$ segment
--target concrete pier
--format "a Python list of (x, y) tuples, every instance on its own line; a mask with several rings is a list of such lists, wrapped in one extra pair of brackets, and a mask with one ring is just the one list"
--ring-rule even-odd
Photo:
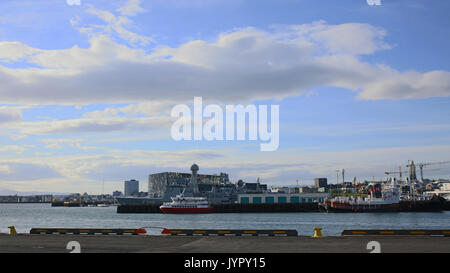
[(15, 235), (0, 234), (0, 253), (66, 253), (71, 251), (66, 249), (68, 241), (76, 241), (80, 243), (82, 253), (204, 253), (368, 253), (367, 244), (372, 241), (379, 241), (381, 253), (450, 253), (450, 237), (412, 236), (360, 236), (356, 237), (334, 236), (319, 238), (313, 238), (304, 236), (294, 237), (267, 237), (205, 236), (160, 236), (138, 235), (38, 235), (23, 234)]

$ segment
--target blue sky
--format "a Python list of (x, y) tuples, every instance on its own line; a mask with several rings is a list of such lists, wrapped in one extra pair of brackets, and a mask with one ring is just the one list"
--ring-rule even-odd
[[(81, 0), (81, 5), (68, 5), (65, 0), (30, 1), (26, 0), (5, 0), (0, 3), (0, 130), (0, 189), (24, 191), (99, 192), (105, 179), (105, 191), (122, 190), (122, 180), (134, 178), (141, 180), (141, 189), (146, 190), (146, 177), (149, 173), (172, 170), (187, 171), (193, 162), (199, 164), (202, 173), (229, 172), (233, 180), (255, 181), (257, 177), (272, 185), (294, 184), (298, 178), (302, 184), (310, 184), (314, 178), (325, 176), (334, 182), (336, 169), (345, 168), (348, 175), (362, 180), (374, 177), (383, 178), (384, 171), (394, 170), (412, 160), (427, 162), (450, 160), (450, 67), (449, 63), (450, 33), (447, 12), (450, 8), (449, 1), (382, 0), (382, 6), (369, 6), (365, 0), (332, 1), (296, 0), (171, 0), (125, 1)], [(276, 152), (260, 152), (259, 141), (174, 141), (170, 136), (170, 108), (179, 103), (191, 104), (195, 96), (202, 96), (205, 103), (280, 105), (280, 145)], [(426, 173), (430, 177), (450, 178), (450, 166), (441, 164), (440, 170)]]

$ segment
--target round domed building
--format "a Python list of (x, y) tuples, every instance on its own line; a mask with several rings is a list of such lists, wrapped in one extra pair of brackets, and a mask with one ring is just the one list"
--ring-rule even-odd
[(190, 169), (194, 174), (194, 172), (198, 172), (199, 168), (199, 166), (198, 165), (194, 163), (191, 167)]

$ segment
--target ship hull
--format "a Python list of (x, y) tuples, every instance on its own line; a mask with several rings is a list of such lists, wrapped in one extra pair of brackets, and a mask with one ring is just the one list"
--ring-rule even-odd
[(176, 208), (164, 207), (160, 207), (160, 209), (163, 213), (182, 214), (189, 214), (208, 213), (213, 213), (213, 208), (209, 207), (210, 208)]
[(410, 211), (417, 212), (439, 212), (444, 210), (445, 208), (445, 203), (438, 199), (434, 199), (436, 200), (422, 201), (404, 201), (400, 202), (400, 206), (402, 210), (406, 212)]
[(117, 202), (121, 205), (125, 206), (126, 205), (162, 205), (163, 201), (164, 200), (160, 198), (140, 197), (116, 197)]
[(401, 210), (399, 203), (388, 204), (372, 205), (353, 205), (344, 203), (332, 204), (328, 204), (323, 204), (321, 205), (321, 209), (322, 211), (331, 212), (344, 212), (342, 213), (349, 212), (357, 213), (360, 212), (397, 212)]

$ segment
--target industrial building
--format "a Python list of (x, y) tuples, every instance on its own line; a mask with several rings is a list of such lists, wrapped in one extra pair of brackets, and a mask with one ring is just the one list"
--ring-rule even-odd
[(315, 178), (314, 181), (315, 183), (315, 187), (318, 188), (326, 188), (327, 186), (327, 178)]
[(261, 204), (282, 203), (307, 203), (322, 202), (330, 195), (327, 193), (309, 193), (293, 194), (273, 193), (269, 193), (255, 194), (238, 194), (238, 203), (243, 204)]
[[(176, 194), (180, 194), (189, 183), (192, 177), (192, 173), (164, 172), (162, 173), (150, 174), (148, 181), (148, 190), (149, 196), (154, 197), (160, 197), (165, 196), (169, 186), (173, 192), (169, 196), (175, 196)], [(213, 175), (197, 174), (197, 180), (198, 188), (200, 192), (207, 192), (211, 191), (213, 186), (225, 185), (230, 183), (227, 173), (221, 173), (218, 175)]]

